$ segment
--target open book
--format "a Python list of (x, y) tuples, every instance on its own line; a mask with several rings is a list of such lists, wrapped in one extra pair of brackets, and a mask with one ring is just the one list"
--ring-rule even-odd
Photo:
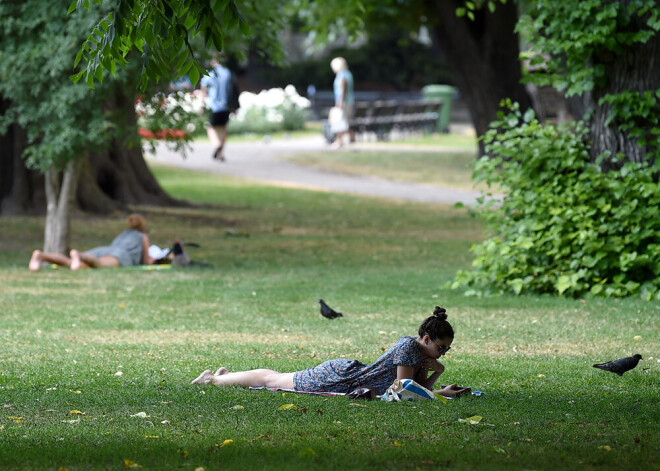
[(156, 245), (151, 245), (148, 250), (149, 256), (156, 260), (159, 260), (164, 258), (170, 253), (171, 249), (169, 248), (161, 248)]

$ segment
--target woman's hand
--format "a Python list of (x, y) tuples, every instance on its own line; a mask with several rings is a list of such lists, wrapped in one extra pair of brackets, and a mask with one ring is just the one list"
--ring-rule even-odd
[(432, 391), (436, 394), (439, 394), (443, 396), (450, 397), (458, 397), (464, 394), (469, 394), (472, 390), (469, 388), (462, 388), (457, 386), (457, 384), (450, 384), (452, 385), (443, 386), (442, 389)]
[(441, 374), (445, 371), (444, 365), (435, 359), (431, 358), (427, 358), (421, 361), (421, 368), (427, 371), (432, 371)]

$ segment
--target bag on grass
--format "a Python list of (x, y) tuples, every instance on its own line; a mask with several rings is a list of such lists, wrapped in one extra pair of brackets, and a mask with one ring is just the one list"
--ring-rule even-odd
[(388, 402), (394, 402), (436, 399), (435, 395), (429, 390), (420, 385), (412, 379), (406, 379), (402, 380), (396, 379), (393, 383), (382, 396), (382, 400)]

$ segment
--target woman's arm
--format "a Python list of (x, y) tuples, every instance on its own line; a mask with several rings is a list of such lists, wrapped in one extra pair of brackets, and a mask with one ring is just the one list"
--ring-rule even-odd
[(149, 255), (149, 247), (150, 245), (148, 237), (145, 233), (142, 239), (142, 264), (145, 265), (149, 265), (153, 264), (155, 260)]
[(397, 379), (401, 380), (406, 379), (413, 379), (414, 370), (414, 366), (404, 366), (398, 365), (397, 368)]
[[(428, 389), (432, 389), (439, 376), (444, 372), (445, 368), (443, 364), (432, 358), (427, 358), (422, 361), (420, 365), (419, 380), (416, 381), (423, 386)], [(427, 377), (428, 371), (434, 371), (431, 375)]]
[(337, 101), (336, 106), (341, 108), (344, 104), (346, 93), (347, 84), (346, 80), (342, 78), (340, 84), (341, 82), (341, 94)]
[[(444, 366), (435, 360), (431, 359), (424, 359), (422, 362), (416, 374), (414, 366), (397, 366), (397, 379), (401, 380), (406, 379), (412, 379), (427, 389), (432, 389), (438, 378), (444, 370)], [(427, 377), (428, 371), (431, 371), (431, 367), (436, 368), (436, 369), (432, 375)], [(437, 365), (434, 365), (430, 362), (433, 362)]]

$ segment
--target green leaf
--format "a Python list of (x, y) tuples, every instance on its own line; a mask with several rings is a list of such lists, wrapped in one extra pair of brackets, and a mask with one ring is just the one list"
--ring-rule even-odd
[(200, 78), (200, 73), (197, 65), (193, 63), (193, 65), (189, 71), (188, 74), (192, 84), (195, 85), (197, 84)]
[(458, 7), (460, 8), (456, 8), (456, 16), (460, 18), (461, 17), (465, 16), (467, 11), (466, 8), (462, 7)]

